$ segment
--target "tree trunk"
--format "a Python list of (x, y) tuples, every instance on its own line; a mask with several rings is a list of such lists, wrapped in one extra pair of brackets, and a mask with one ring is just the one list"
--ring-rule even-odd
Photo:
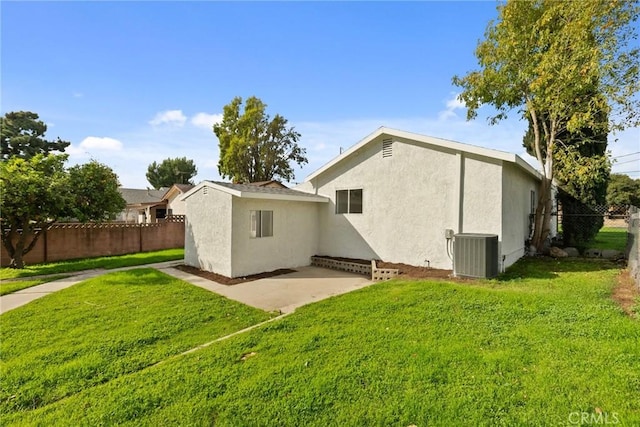
[(531, 243), (538, 253), (542, 252), (546, 240), (550, 232), (550, 223), (553, 204), (552, 200), (551, 183), (551, 179), (543, 177), (540, 186), (538, 201), (535, 213), (534, 231)]
[(43, 224), (37, 224), (41, 227), (41, 231), (33, 230), (31, 225), (22, 228), (22, 233), (13, 227), (7, 232), (3, 230), (2, 237), (2, 242), (11, 258), (9, 268), (22, 269), (24, 268), (24, 263), (23, 256), (34, 248), (42, 231), (49, 225)]

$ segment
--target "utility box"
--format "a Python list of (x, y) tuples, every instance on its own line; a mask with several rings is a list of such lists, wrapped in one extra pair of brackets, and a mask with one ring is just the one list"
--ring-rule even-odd
[(454, 276), (459, 277), (482, 278), (489, 278), (497, 276), (499, 271), (498, 242), (498, 236), (491, 234), (459, 233), (454, 236)]

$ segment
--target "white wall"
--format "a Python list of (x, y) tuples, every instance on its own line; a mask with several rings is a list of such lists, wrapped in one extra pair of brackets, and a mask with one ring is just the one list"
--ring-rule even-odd
[[(537, 180), (519, 167), (500, 160), (401, 139), (394, 138), (392, 157), (382, 158), (382, 140), (389, 136), (383, 135), (360, 150), (313, 179), (295, 188), (325, 196), (332, 201), (320, 210), (320, 225), (319, 254), (324, 255), (369, 259), (374, 258), (420, 266), (451, 269), (452, 263), (446, 249), (445, 229), (451, 229), (455, 232), (497, 234), (499, 239), (501, 253), (507, 255), (507, 265), (513, 263), (525, 252), (521, 251), (528, 228), (528, 204), (530, 188), (537, 188)], [(363, 188), (363, 214), (335, 214), (335, 190)]]
[(232, 196), (211, 188), (207, 188), (207, 195), (202, 188), (186, 200), (185, 245), (185, 264), (230, 277), (232, 272), (231, 263), (231, 254)]
[[(231, 250), (232, 262), (232, 271), (229, 277), (238, 277), (275, 270), (281, 268), (292, 268), (309, 265), (311, 256), (315, 255), (318, 247), (318, 209), (320, 204), (323, 208), (327, 203), (322, 203), (295, 201), (285, 201), (262, 199), (248, 199), (233, 197), (233, 234)], [(250, 214), (251, 210), (268, 210), (273, 211), (273, 236), (257, 238), (252, 238), (250, 233), (251, 225)]]
[(464, 170), (463, 225), (461, 232), (468, 233), (483, 233), (499, 235), (501, 241), (502, 215), (502, 161), (468, 154), (464, 155)]
[[(457, 185), (459, 161), (455, 151), (439, 148), (431, 150), (411, 141), (393, 142), (393, 156), (383, 158), (381, 150), (383, 135), (314, 179), (296, 188), (305, 191), (313, 192), (330, 198), (330, 204), (320, 207), (320, 236), (319, 253), (324, 255), (370, 259), (374, 258), (392, 262), (400, 262), (418, 266), (427, 266), (450, 269), (452, 265), (446, 251), (445, 228), (457, 229)], [(363, 188), (363, 214), (335, 214), (335, 190)]]
[(531, 212), (531, 191), (535, 191), (538, 196), (539, 181), (529, 174), (525, 173), (519, 168), (511, 164), (505, 164), (503, 170), (502, 219), (502, 255), (504, 259), (504, 268), (511, 265), (525, 254), (525, 241), (529, 236), (529, 216)]
[(171, 214), (174, 215), (186, 215), (186, 203), (185, 201), (181, 201), (180, 198), (183, 194), (177, 194), (173, 199), (168, 201), (168, 205), (167, 208), (171, 210)]

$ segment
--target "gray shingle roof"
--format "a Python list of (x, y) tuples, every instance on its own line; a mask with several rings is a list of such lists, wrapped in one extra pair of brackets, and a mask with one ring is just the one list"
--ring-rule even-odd
[(250, 193), (284, 195), (299, 196), (308, 197), (315, 195), (308, 193), (287, 188), (269, 187), (263, 186), (259, 186), (248, 184), (237, 184), (224, 182), (212, 181), (208, 181), (214, 184), (226, 187), (233, 190)]
[(120, 193), (125, 200), (128, 205), (133, 204), (139, 204), (158, 203), (162, 201), (162, 198), (166, 191), (166, 189), (155, 190), (145, 189), (141, 189), (119, 188)]

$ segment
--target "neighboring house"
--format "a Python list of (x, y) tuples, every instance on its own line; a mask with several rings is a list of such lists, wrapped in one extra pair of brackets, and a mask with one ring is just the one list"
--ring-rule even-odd
[(482, 233), (498, 235), (501, 270), (510, 265), (526, 253), (525, 242), (531, 234), (530, 217), (534, 209), (540, 174), (518, 155), (387, 128), (380, 128), (309, 176), (294, 189), (279, 189), (204, 181), (182, 196), (187, 204), (187, 221), (185, 243), (185, 264), (231, 277), (235, 277), (279, 269), (308, 265), (313, 255), (371, 259), (451, 270), (452, 265), (446, 231), (457, 233)]
[(127, 204), (125, 210), (116, 217), (116, 221), (120, 221), (130, 223), (155, 223), (160, 219), (164, 219), (167, 213), (167, 202), (162, 198), (167, 191), (166, 187), (158, 190), (146, 189), (141, 189), (119, 188), (120, 192)]
[(258, 186), (261, 187), (282, 188), (289, 188), (280, 182), (275, 180), (271, 180), (269, 181), (263, 181), (248, 183), (248, 185)]
[(162, 198), (166, 203), (167, 215), (186, 215), (186, 203), (181, 199), (183, 194), (191, 190), (194, 186), (190, 184), (174, 184), (163, 194)]

